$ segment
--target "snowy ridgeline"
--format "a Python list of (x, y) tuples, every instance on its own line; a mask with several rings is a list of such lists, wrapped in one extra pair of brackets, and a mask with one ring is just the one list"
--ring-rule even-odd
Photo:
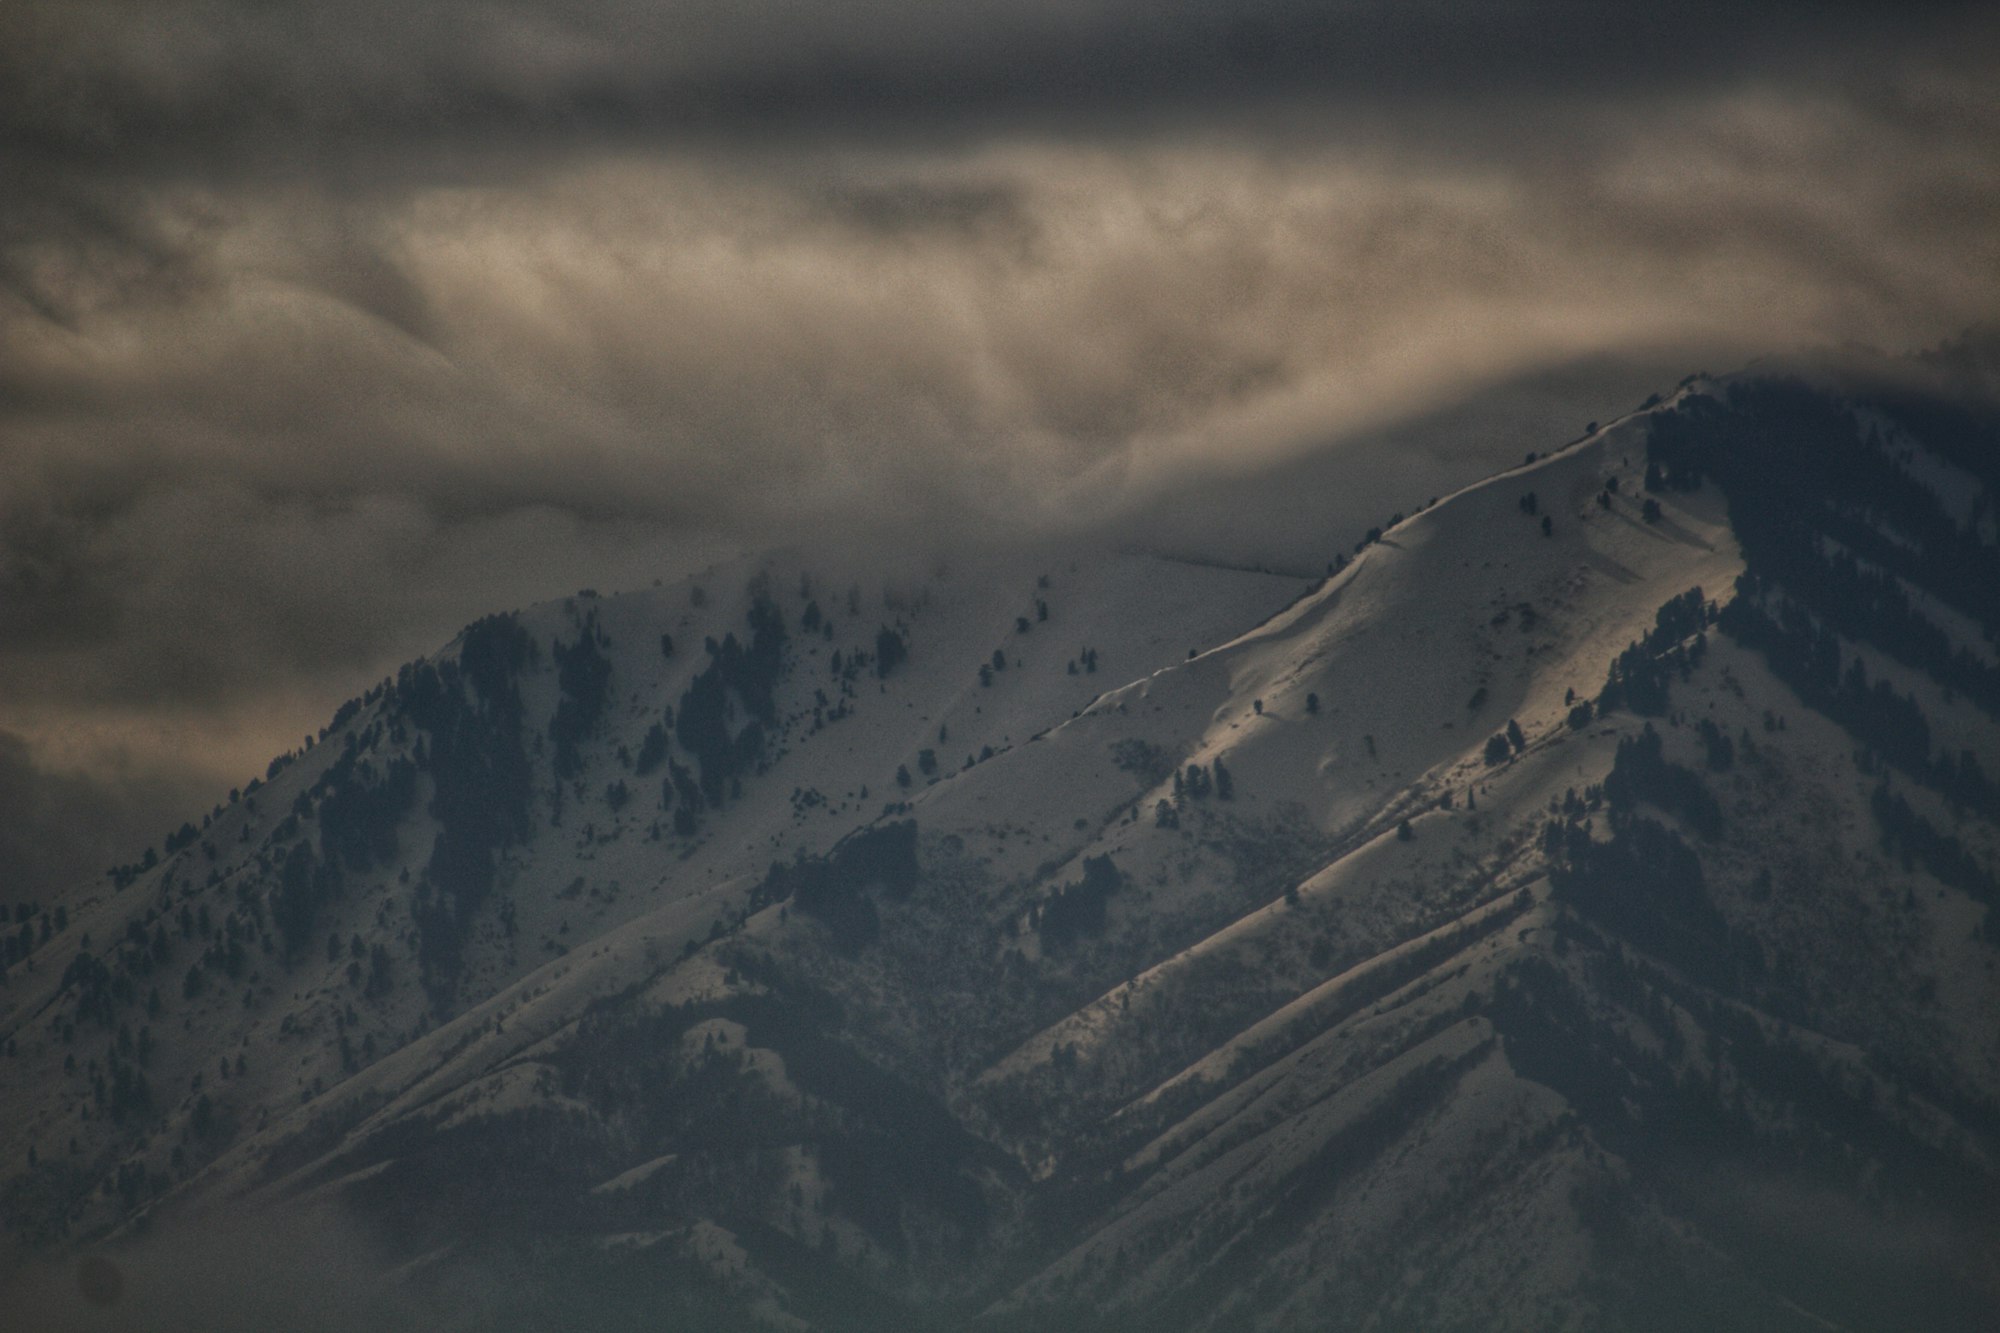
[[(2000, 465), (1991, 418), (1852, 381), (1691, 381), (1675, 398), (1338, 548), (1322, 581), (1085, 548), (969, 560), (893, 580), (774, 556), (636, 594), (579, 597), (488, 620), (346, 707), (321, 737), (144, 861), (17, 922), (0, 1002), (8, 1244), (36, 1256), (224, 1199), (335, 1206), (383, 1246), (413, 1295), (534, 1261), (547, 1279), (512, 1314), (575, 1285), (607, 1296), (606, 1326), (647, 1313), (777, 1325), (1298, 1327), (1301, 1323), (1634, 1327), (1663, 1292), (1746, 1328), (1810, 1316), (1842, 1326), (1946, 1326), (1993, 1295), (1957, 1256), (1991, 1232), (2000, 1105), (1992, 908), (2000, 856), (2000, 581), (1989, 501)], [(1925, 1219), (1924, 1239), (1877, 1246), (1892, 1217)]]

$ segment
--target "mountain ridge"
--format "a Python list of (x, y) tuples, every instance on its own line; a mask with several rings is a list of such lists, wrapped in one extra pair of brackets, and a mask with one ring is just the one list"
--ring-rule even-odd
[[(2000, 757), (1979, 667), (2000, 629), (1946, 553), (1990, 546), (1993, 416), (1907, 408), (1866, 380), (1772, 369), (1684, 382), (1675, 395), (1385, 526), (1320, 583), (1122, 555), (1002, 558), (869, 589), (774, 558), (636, 595), (578, 597), (475, 627), (434, 660), (372, 690), (315, 746), (39, 944), (4, 995), (11, 1137), (50, 1146), (6, 1187), (16, 1255), (208, 1209), (320, 1207), (361, 1224), (414, 1283), (466, 1289), (522, 1255), (547, 1282), (467, 1300), (463, 1327), (557, 1326), (554, 1307), (603, 1286), (607, 1324), (664, 1309), (758, 1326), (1235, 1327), (1870, 1327), (1892, 1306), (1943, 1328), (1994, 1293), (1995, 1220), (1976, 1192), (2000, 1160), (1990, 889), (2000, 829), (1983, 775)], [(513, 824), (451, 814), (453, 786), (525, 793)], [(101, 979), (79, 937), (125, 924)], [(1962, 754), (1910, 740), (1912, 720), (1943, 719)], [(527, 1172), (503, 1200), (477, 1163), (505, 1160)], [(1825, 564), (1829, 540), (1892, 565)], [(1862, 1257), (1914, 1218), (1918, 1240)]]

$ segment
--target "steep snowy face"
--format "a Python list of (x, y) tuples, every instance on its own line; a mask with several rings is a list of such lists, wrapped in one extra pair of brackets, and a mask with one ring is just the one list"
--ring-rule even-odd
[[(821, 853), (889, 809), (1075, 714), (1108, 686), (1229, 638), (1300, 595), (1300, 579), (1098, 550), (980, 557), (892, 576), (779, 556), (716, 567), (683, 584), (615, 597), (590, 594), (477, 622), (434, 659), (413, 663), (342, 708), (309, 749), (279, 757), (225, 806), (170, 836), (164, 848), (46, 912), (9, 944), (8, 1013), (19, 1056), (1, 1128), (41, 1162), (157, 1149), (122, 1177), (132, 1187), (89, 1202), (72, 1225), (103, 1225), (234, 1145), (287, 1135), (324, 1110), (320, 1097), (426, 1077), (437, 1026), (566, 977), (561, 996), (591, 998), (572, 971), (629, 934), (670, 959), (734, 919), (775, 862)], [(142, 1127), (163, 1120), (180, 1128), (171, 1149)]]
[(109, 1234), (138, 1263), (137, 1218), (198, 1234), (227, 1209), (280, 1209), (361, 1228), (414, 1300), (470, 1291), (461, 1320), (538, 1327), (579, 1308), (610, 1328), (667, 1318), (778, 1327), (1644, 1327), (1664, 1301), (1704, 1327), (1966, 1327), (1994, 1308), (2000, 1045), (1994, 1025), (2000, 750), (2000, 411), (1949, 364), (1927, 380), (1821, 368), (1712, 380), (1384, 527), (1319, 581), (1092, 550), (966, 561), (883, 580), (785, 555), (715, 568), (691, 583), (495, 616), (346, 708), (320, 740), (205, 822), (11, 946), (1, 1074), (11, 1245), (40, 1256)]

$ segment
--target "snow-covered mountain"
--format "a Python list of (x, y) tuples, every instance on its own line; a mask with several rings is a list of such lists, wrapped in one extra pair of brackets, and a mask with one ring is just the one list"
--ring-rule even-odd
[[(342, 709), (316, 743), (103, 884), (16, 913), (0, 1000), (0, 1214), (18, 1289), (75, 1327), (208, 1299), (164, 1240), (281, 1216), (290, 1235), (351, 1237), (428, 1327), (1977, 1328), (2000, 1306), (2000, 887), (1999, 411), (1975, 344), (1923, 364), (1812, 362), (1708, 380), (1336, 549), (1319, 581), (1079, 544), (894, 571), (785, 553), (710, 569), (694, 581), (495, 615)], [(121, 1304), (90, 1306), (63, 1267), (86, 1250), (125, 1266)]]

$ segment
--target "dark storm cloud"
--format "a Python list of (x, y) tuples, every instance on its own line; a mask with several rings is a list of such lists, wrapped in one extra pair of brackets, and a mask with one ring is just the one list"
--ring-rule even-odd
[(1906, 36), (1914, 22), (1950, 19), (1975, 7), (1954, 3), (1728, 5), (1708, 0), (1626, 7), (1579, 1), (1368, 4), (1264, 0), (1241, 4), (968, 0), (946, 5), (897, 0), (835, 6), (794, 0), (728, 6), (631, 0), (544, 0), (536, 6), (460, 0), (420, 5), (364, 0), (322, 5), (241, 0), (54, 0), (14, 9), (4, 24), (4, 126), (18, 144), (45, 152), (131, 155), (308, 131), (337, 138), (504, 124), (519, 129), (640, 127), (694, 134), (777, 128), (822, 135), (833, 125), (864, 123), (877, 128), (1015, 118), (1064, 129), (1080, 114), (1156, 116), (1275, 96), (1343, 99), (1644, 86), (1713, 78), (1774, 60), (1804, 61)]
[[(1422, 499), (1394, 483), (1407, 456), (1426, 493), (1519, 453), (1526, 427), (1630, 406), (1624, 372), (1514, 396), (1499, 390), (1601, 353), (1731, 358), (1803, 339), (1923, 345), (2000, 308), (2000, 102), (1991, 91), (1994, 27), (1969, 6), (1607, 6), (1562, 0), (1488, 5), (723, 4), (52, 0), (0, 9), (0, 729), (29, 737), (36, 772), (109, 772), (132, 755), (185, 764), (203, 791), (241, 780), (344, 697), (477, 614), (588, 585), (643, 583), (720, 548), (859, 531), (902, 542), (943, 534), (1079, 527), (1134, 513), (1217, 534), (1239, 514), (1281, 515), (1319, 540), (1296, 460), (1360, 457), (1385, 510)], [(1279, 465), (1287, 504), (1265, 505), (1256, 479)], [(1184, 500), (1191, 488), (1229, 494), (1226, 510)]]

